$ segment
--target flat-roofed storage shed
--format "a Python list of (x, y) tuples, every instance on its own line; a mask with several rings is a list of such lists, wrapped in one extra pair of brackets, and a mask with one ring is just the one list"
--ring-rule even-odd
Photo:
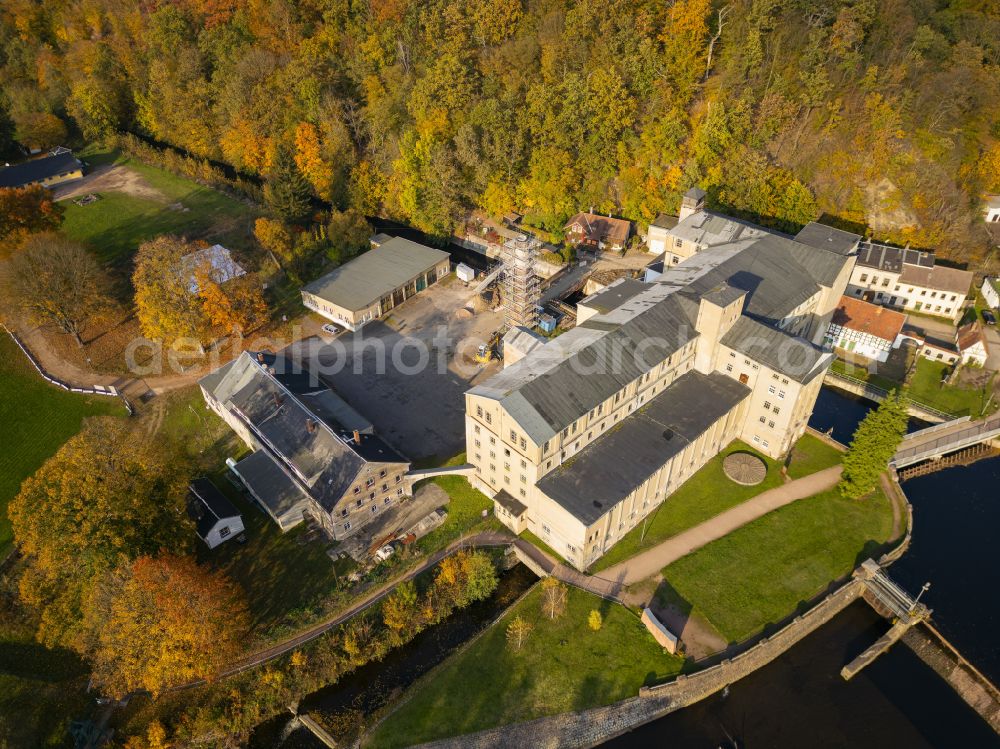
[(303, 305), (342, 326), (356, 330), (366, 323), (377, 318), (444, 277), (450, 272), (450, 255), (446, 252), (428, 247), (404, 238), (396, 237), (365, 253), (304, 287), (301, 291)]

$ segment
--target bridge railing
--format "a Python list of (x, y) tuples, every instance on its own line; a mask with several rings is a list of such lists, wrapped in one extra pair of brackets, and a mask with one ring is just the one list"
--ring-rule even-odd
[[(843, 373), (828, 369), (826, 375), (831, 378), (841, 380), (864, 388), (866, 392), (880, 399), (888, 397), (890, 391), (864, 380)], [(947, 412), (936, 408), (907, 396), (905, 401), (910, 405), (931, 415), (946, 421), (954, 420), (963, 414), (952, 412)]]
[(910, 460), (920, 457), (929, 457), (963, 447), (990, 438), (996, 434), (1000, 434), (1000, 416), (995, 416), (990, 419), (970, 424), (967, 428), (915, 446), (898, 450), (893, 458), (893, 463), (898, 466), (903, 461)]

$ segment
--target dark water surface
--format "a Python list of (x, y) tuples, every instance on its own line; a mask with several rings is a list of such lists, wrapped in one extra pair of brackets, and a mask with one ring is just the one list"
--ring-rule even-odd
[[(757, 747), (796, 749), (803, 747), (841, 747), (883, 749), (893, 747), (1000, 747), (1000, 739), (974, 711), (904, 644), (898, 644), (847, 683), (839, 676), (841, 667), (874, 642), (887, 628), (887, 622), (860, 601), (763, 669), (733, 685), (729, 691), (643, 727), (604, 745), (610, 749)], [(1000, 674), (1000, 654), (997, 647), (1000, 620), (1000, 544), (993, 540), (1000, 525), (1000, 458), (954, 468), (904, 482), (903, 487), (915, 511), (912, 544), (903, 558), (891, 566), (890, 575), (913, 594), (928, 580), (933, 584), (922, 600), (932, 608), (934, 625), (975, 665), (995, 682)], [(873, 403), (824, 387), (809, 425), (824, 432), (832, 427), (834, 438), (846, 444)], [(925, 425), (911, 419), (910, 431)]]
[(882, 635), (889, 625), (866, 604), (859, 601), (767, 666), (734, 684), (727, 695), (719, 694), (605, 744), (606, 749), (713, 749), (717, 747), (811, 749), (839, 748), (870, 749), (961, 747), (999, 747), (1000, 741), (985, 722), (968, 707), (949, 686), (904, 645), (897, 645), (847, 683), (840, 677), (840, 668)]
[[(421, 633), (408, 643), (392, 651), (381, 661), (368, 664), (343, 677), (339, 681), (302, 698), (299, 708), (300, 713), (309, 713), (322, 720), (322, 714), (337, 714), (349, 709), (358, 710), (367, 716), (399, 696), (400, 692), (455, 651), (496, 619), (537, 581), (537, 577), (523, 564), (518, 564), (509, 570), (501, 573), (497, 589), (489, 599), (475, 603), (454, 613), (447, 619)], [(282, 749), (322, 749), (323, 745), (304, 727), (288, 733), (287, 728), (292, 716), (282, 715), (256, 727), (249, 743), (251, 749), (278, 747)]]

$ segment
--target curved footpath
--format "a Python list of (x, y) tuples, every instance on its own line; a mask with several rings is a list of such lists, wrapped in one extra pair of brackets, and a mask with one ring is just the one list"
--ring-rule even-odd
[[(767, 491), (690, 529), (670, 538), (629, 560), (604, 571), (601, 576), (588, 575), (554, 560), (531, 543), (504, 532), (484, 532), (462, 537), (445, 548), (433, 554), (403, 576), (386, 583), (342, 611), (280, 642), (242, 658), (218, 674), (216, 678), (224, 678), (235, 675), (286, 654), (373, 606), (392, 592), (399, 584), (411, 580), (462, 548), (512, 546), (538, 571), (598, 596), (623, 603), (624, 586), (658, 573), (668, 563), (717, 539), (773, 510), (830, 488), (839, 480), (840, 466), (835, 466)], [(170, 692), (205, 684), (204, 679), (173, 687)]]

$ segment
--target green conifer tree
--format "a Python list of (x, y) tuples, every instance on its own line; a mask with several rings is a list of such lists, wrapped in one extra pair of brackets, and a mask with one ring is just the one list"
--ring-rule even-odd
[(908, 419), (905, 397), (893, 391), (877, 409), (869, 413), (859, 425), (843, 461), (843, 472), (839, 488), (845, 497), (858, 498), (865, 496), (876, 488), (880, 474), (885, 470), (906, 432)]

